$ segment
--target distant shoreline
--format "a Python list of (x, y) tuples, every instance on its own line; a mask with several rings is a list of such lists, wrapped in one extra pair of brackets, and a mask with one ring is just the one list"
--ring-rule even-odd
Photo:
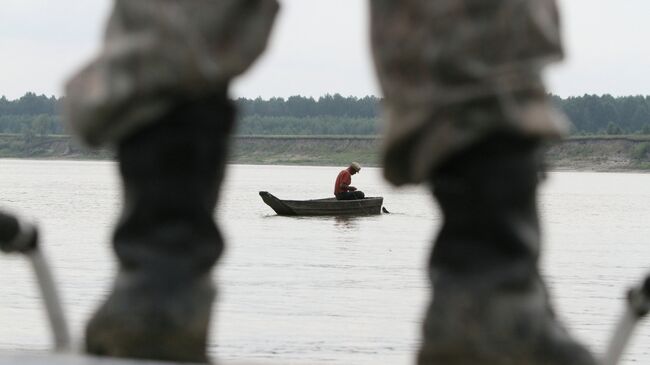
[[(240, 164), (282, 165), (342, 166), (354, 160), (368, 166), (378, 167), (380, 163), (381, 138), (377, 136), (235, 136), (232, 143), (229, 163)], [(650, 136), (626, 135), (624, 136), (582, 136), (572, 137), (550, 147), (547, 152), (547, 159), (550, 171), (650, 172)], [(89, 150), (83, 147), (71, 136), (61, 135), (25, 138), (20, 135), (0, 134), (0, 158), (52, 160), (114, 160), (114, 153), (108, 149), (96, 150)]]

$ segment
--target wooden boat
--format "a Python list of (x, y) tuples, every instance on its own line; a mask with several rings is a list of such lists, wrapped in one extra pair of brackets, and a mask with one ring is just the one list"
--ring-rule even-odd
[(334, 198), (307, 200), (282, 200), (265, 191), (258, 192), (265, 203), (271, 207), (278, 215), (295, 216), (306, 216), (329, 215), (335, 216), (340, 215), (366, 215), (381, 214), (381, 209), (383, 201), (383, 197), (368, 197), (364, 199), (356, 200), (338, 200)]

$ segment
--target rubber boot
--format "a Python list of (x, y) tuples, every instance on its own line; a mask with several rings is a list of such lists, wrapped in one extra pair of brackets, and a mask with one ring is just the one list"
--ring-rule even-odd
[(430, 260), (430, 278), (433, 288), (433, 299), (426, 316), (424, 326), (424, 338), (418, 358), (418, 365), (594, 365), (595, 361), (589, 352), (573, 340), (556, 318), (549, 303), (549, 296), (539, 272), (540, 235), (536, 202), (536, 189), (541, 176), (542, 153), (538, 142), (509, 136), (495, 136), (489, 140), (452, 158), (434, 173), (431, 179), (434, 193), (442, 211), (444, 222), (435, 243)]
[(125, 140), (118, 147), (119, 166), (123, 181), (124, 203), (122, 214), (114, 234), (114, 246), (119, 262), (119, 270), (112, 292), (90, 321), (86, 331), (86, 349), (88, 353), (107, 356), (187, 362), (209, 362), (206, 353), (207, 335), (212, 305), (215, 294), (211, 278), (211, 269), (222, 252), (224, 242), (212, 217), (224, 171), (227, 151), (227, 139), (233, 119), (233, 109), (224, 96), (215, 96), (204, 100), (188, 102), (174, 110), (164, 118)]

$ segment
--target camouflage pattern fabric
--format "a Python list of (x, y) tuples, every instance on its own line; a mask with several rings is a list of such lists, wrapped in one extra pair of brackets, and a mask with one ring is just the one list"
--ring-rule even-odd
[(125, 136), (162, 116), (181, 101), (216, 93), (222, 94), (226, 91), (229, 80), (246, 70), (264, 49), (278, 8), (276, 0), (115, 0), (100, 55), (70, 80), (66, 87), (66, 114), (72, 129), (90, 146), (114, 144)]
[(379, 79), (385, 96), (384, 111), (388, 126), (385, 143), (384, 167), (387, 179), (396, 184), (417, 183), (430, 178), (436, 167), (450, 155), (466, 148), (494, 133), (511, 133), (534, 137), (547, 138), (560, 136), (565, 130), (566, 123), (563, 117), (548, 101), (540, 76), (541, 67), (562, 57), (557, 10), (554, 0), (371, 0), (371, 29), (373, 53)]

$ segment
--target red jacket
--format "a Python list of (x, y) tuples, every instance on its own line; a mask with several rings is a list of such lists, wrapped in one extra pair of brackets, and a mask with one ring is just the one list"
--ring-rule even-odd
[[(338, 175), (335, 184), (334, 193), (335, 197), (338, 193), (350, 191), (346, 188), (351, 184), (351, 175), (346, 169), (341, 171)], [(343, 188), (341, 187), (341, 184), (343, 184), (347, 187)]]

